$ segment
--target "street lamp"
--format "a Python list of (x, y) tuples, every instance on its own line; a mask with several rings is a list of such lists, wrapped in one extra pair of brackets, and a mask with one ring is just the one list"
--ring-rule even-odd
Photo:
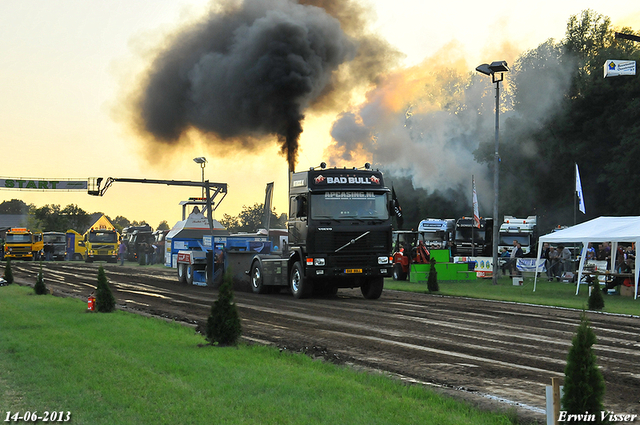
[(496, 90), (495, 121), (494, 166), (494, 193), (493, 224), (493, 244), (492, 249), (493, 253), (492, 262), (493, 262), (492, 283), (497, 286), (498, 249), (499, 227), (498, 207), (499, 195), (499, 94), (500, 82), (503, 81), (503, 73), (509, 71), (506, 61), (495, 61), (490, 64), (482, 64), (477, 67), (476, 71), (492, 77), (492, 83), (496, 83)]
[(202, 184), (203, 182), (202, 191), (202, 198), (206, 197), (205, 196), (204, 178), (205, 176), (204, 171), (207, 161), (205, 157), (198, 157), (193, 159), (193, 161), (199, 164), (200, 164), (202, 171)]

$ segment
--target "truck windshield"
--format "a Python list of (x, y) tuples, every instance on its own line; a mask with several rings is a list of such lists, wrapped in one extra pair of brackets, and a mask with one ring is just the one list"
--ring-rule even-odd
[(312, 194), (310, 206), (312, 219), (332, 219), (336, 220), (345, 219), (380, 219), (385, 220), (389, 218), (389, 213), (387, 209), (387, 199), (386, 194), (382, 193), (349, 191), (339, 191), (335, 192), (328, 192), (316, 194)]
[(518, 242), (523, 246), (530, 246), (530, 235), (526, 234), (516, 234), (510, 233), (512, 234), (500, 234), (500, 241), (499, 245), (505, 245), (512, 246), (514, 239)]
[(46, 243), (66, 243), (66, 238), (64, 234), (60, 235), (46, 235), (46, 233), (43, 237), (43, 241)]
[(88, 237), (89, 242), (96, 243), (96, 242), (101, 243), (117, 243), (117, 234), (114, 232), (91, 232)]
[(456, 241), (472, 241), (472, 229), (473, 231), (473, 238), (475, 243), (480, 243), (480, 244), (484, 243), (485, 234), (485, 230), (480, 230), (476, 228), (464, 227), (459, 227), (456, 232), (456, 238), (455, 236)]
[(7, 234), (6, 237), (6, 243), (31, 243), (31, 235), (29, 234)]

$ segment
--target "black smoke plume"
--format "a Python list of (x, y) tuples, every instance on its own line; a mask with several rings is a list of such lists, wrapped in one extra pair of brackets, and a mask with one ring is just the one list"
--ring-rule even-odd
[[(326, 104), (331, 97), (344, 92), (350, 78), (337, 75), (338, 68), (349, 61), (358, 64), (359, 48), (382, 53), (387, 50), (383, 43), (371, 43), (371, 38), (347, 35), (341, 25), (340, 16), (334, 17), (323, 8), (288, 0), (247, 1), (241, 2), (228, 2), (212, 11), (201, 21), (182, 29), (169, 40), (150, 66), (136, 99), (135, 112), (138, 127), (157, 141), (167, 145), (177, 145), (188, 130), (195, 128), (227, 152), (236, 148), (253, 149), (269, 135), (276, 136), (287, 159), (290, 171), (294, 169), (305, 110), (314, 105)], [(331, 10), (343, 10), (334, 2), (324, 0), (322, 6), (331, 5)], [(379, 61), (374, 54), (372, 62), (380, 64), (387, 61), (387, 55), (380, 55)], [(383, 67), (369, 64), (367, 72)]]

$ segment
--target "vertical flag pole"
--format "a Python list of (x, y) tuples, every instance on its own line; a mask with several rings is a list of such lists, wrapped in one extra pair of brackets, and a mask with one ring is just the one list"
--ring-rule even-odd
[[(475, 257), (475, 209), (474, 211), (471, 230), (472, 236), (472, 242), (471, 257)], [(474, 197), (475, 193), (474, 182), (474, 177), (472, 174), (472, 208), (474, 208)]]
[(574, 181), (576, 182), (576, 186), (574, 189), (574, 197), (573, 195), (574, 201), (574, 206), (573, 210), (574, 216), (574, 225), (578, 224), (577, 223), (577, 195), (578, 197), (577, 186), (578, 177), (577, 172), (577, 162), (576, 165), (574, 172)]

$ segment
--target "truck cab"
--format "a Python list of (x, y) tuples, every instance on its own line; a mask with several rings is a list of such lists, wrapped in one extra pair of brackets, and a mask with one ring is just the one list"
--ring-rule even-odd
[(537, 220), (537, 216), (531, 216), (521, 219), (511, 216), (505, 216), (502, 224), (499, 230), (499, 237), (498, 248), (500, 252), (503, 248), (507, 248), (509, 251), (513, 249), (513, 241), (515, 240), (520, 243), (525, 257), (535, 257), (538, 239)]
[(493, 239), (493, 218), (480, 218), (480, 228), (475, 226), (473, 217), (462, 217), (456, 221), (454, 256), (458, 256), (473, 257), (477, 256), (486, 257), (491, 257), (493, 251), (492, 247)]
[(446, 249), (450, 248), (455, 236), (455, 226), (456, 224), (454, 219), (441, 219), (427, 218), (419, 223), (418, 228), (421, 238), (430, 249)]
[(43, 244), (53, 245), (52, 256), (54, 260), (64, 260), (66, 255), (66, 234), (62, 232), (43, 232)]
[(383, 288), (384, 277), (390, 277), (392, 272), (391, 243), (391, 223), (389, 189), (384, 186), (382, 172), (369, 169), (327, 169), (323, 167), (303, 172), (293, 173), (290, 178), (289, 201), (288, 244), (281, 254), (258, 255), (254, 258), (250, 272), (251, 284), (254, 292), (261, 293), (277, 287), (289, 286), (295, 298), (304, 298), (314, 293), (335, 294), (339, 288), (360, 288), (365, 298), (372, 299), (380, 298)]
[(7, 231), (4, 249), (4, 259), (40, 260), (44, 246), (42, 233), (38, 232), (32, 232), (25, 228), (12, 228), (11, 230)]
[(117, 263), (119, 236), (117, 230), (105, 229), (90, 229), (84, 236), (84, 240), (86, 248), (85, 262), (102, 261), (106, 261), (110, 263)]

